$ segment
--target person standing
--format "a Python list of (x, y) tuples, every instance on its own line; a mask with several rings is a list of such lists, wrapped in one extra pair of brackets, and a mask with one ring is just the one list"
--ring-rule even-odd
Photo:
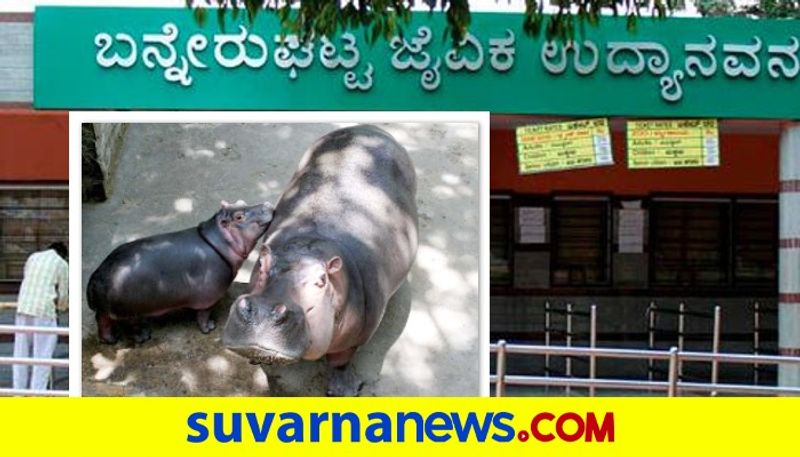
[[(18, 297), (15, 325), (22, 326), (57, 327), (57, 311), (66, 311), (68, 307), (68, 251), (64, 242), (51, 243), (46, 250), (32, 253), (27, 260), (24, 269), (24, 274)], [(52, 358), (57, 342), (58, 336), (54, 334), (24, 333), (15, 333), (14, 348), (14, 357), (23, 358), (31, 357), (42, 359)], [(46, 390), (52, 371), (52, 367), (44, 365), (13, 365), (13, 388), (18, 389)]]

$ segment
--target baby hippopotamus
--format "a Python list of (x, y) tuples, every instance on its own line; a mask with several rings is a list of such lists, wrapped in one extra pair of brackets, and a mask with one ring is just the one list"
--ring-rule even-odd
[(249, 293), (238, 297), (231, 308), (222, 341), (230, 349), (255, 363), (282, 364), (325, 357), (330, 369), (328, 395), (357, 395), (362, 383), (348, 367), (356, 350), (370, 339), (381, 321), (388, 302), (404, 281), (413, 263), (417, 248), (416, 174), (413, 165), (405, 149), (387, 132), (372, 126), (358, 126), (334, 131), (321, 138), (302, 157), (299, 167), (278, 203), (256, 266), (251, 277)]
[(119, 246), (106, 258), (90, 277), (87, 288), (88, 307), (95, 311), (100, 342), (111, 344), (117, 342), (114, 321), (128, 321), (136, 330), (135, 341), (141, 343), (150, 338), (149, 329), (142, 325), (142, 319), (151, 316), (158, 316), (171, 311), (187, 308), (197, 310), (197, 321), (202, 332), (207, 333), (215, 328), (215, 322), (209, 318), (212, 306), (222, 298), (234, 279), (237, 272), (259, 239), (266, 231), (272, 218), (274, 209), (270, 203), (248, 206), (241, 200), (233, 204), (223, 201), (220, 209), (214, 216), (195, 227), (180, 231), (143, 238)]

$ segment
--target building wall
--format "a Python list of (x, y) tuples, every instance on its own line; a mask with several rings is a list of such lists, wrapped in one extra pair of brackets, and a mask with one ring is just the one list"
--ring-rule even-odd
[(615, 166), (520, 176), (517, 169), (515, 134), (514, 129), (492, 129), (490, 143), (490, 188), (492, 192), (534, 193), (567, 192), (612, 192), (617, 195), (645, 195), (656, 192), (731, 193), (748, 194), (776, 194), (778, 190), (778, 163), (779, 135), (720, 134), (721, 162), (720, 168), (703, 168), (668, 170), (629, 170), (626, 165), (625, 142), (625, 132), (612, 132)]
[(0, 66), (0, 103), (31, 103), (33, 91), (33, 26), (31, 22), (32, 16), (28, 14), (0, 14)]
[(3, 109), (0, 103), (0, 182), (68, 182), (68, 114), (63, 112), (44, 112), (21, 108)]

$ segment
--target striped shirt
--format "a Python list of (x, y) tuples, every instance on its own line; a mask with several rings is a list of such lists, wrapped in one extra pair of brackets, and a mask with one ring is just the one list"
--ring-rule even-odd
[(24, 275), (18, 298), (17, 313), (46, 318), (56, 318), (56, 309), (63, 311), (68, 308), (68, 264), (53, 249), (35, 252), (27, 259), (24, 270)]

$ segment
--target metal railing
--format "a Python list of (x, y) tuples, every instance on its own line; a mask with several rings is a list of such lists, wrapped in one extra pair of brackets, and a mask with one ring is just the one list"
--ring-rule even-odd
[[(686, 317), (691, 316), (702, 319), (712, 320), (712, 329), (711, 333), (712, 343), (712, 352), (715, 353), (719, 352), (721, 335), (721, 306), (715, 305), (712, 313), (692, 311), (688, 311), (684, 302), (680, 302), (677, 310), (659, 308), (654, 301), (649, 304), (647, 311), (648, 319), (648, 350), (656, 350), (656, 335), (659, 330), (657, 324), (657, 318), (658, 314), (672, 314), (677, 315), (677, 328), (674, 333), (677, 337), (677, 348), (679, 352), (685, 351), (686, 329)], [(718, 379), (718, 375), (719, 371), (718, 362), (712, 362), (711, 371), (711, 382), (716, 383)], [(653, 382), (655, 370), (654, 359), (648, 359), (648, 380)], [(684, 374), (682, 361), (679, 359), (677, 369), (679, 378), (683, 380)]]
[[(495, 384), (495, 395), (499, 397), (504, 396), (506, 385), (537, 387), (576, 387), (587, 388), (593, 397), (597, 388), (612, 389), (665, 391), (668, 397), (677, 396), (682, 392), (723, 393), (745, 395), (785, 395), (800, 396), (800, 388), (734, 384), (723, 384), (715, 380), (708, 383), (689, 382), (681, 381), (678, 372), (678, 368), (682, 362), (703, 362), (715, 365), (721, 363), (775, 365), (782, 364), (800, 364), (800, 357), (777, 356), (708, 352), (680, 351), (676, 346), (666, 350), (646, 350), (587, 347), (564, 347), (552, 346), (507, 344), (503, 339), (494, 344), (490, 344), (490, 350), (497, 355), (496, 374), (490, 376), (490, 382)], [(590, 371), (589, 378), (578, 378), (518, 375), (507, 375), (506, 370), (507, 354), (577, 357), (646, 360), (666, 360), (669, 364), (667, 381), (612, 379), (596, 378), (594, 371)]]
[[(581, 335), (573, 330), (575, 326), (573, 321), (576, 316), (580, 318), (589, 318), (589, 331), (588, 338), (590, 347), (595, 347), (597, 339), (597, 305), (591, 305), (588, 312), (575, 310), (572, 303), (568, 303), (560, 310), (548, 301), (545, 304), (545, 312), (544, 316), (545, 324), (545, 346), (551, 346), (555, 334), (563, 336), (566, 347), (572, 347), (575, 339)], [(558, 330), (553, 323), (552, 315), (564, 315), (565, 330)], [(565, 366), (564, 374), (567, 378), (572, 376), (572, 358), (567, 356), (564, 366)], [(545, 375), (548, 376), (553, 372), (550, 362), (549, 355), (545, 355)], [(597, 366), (594, 357), (589, 357), (589, 369), (593, 374)], [(569, 387), (567, 387), (567, 394), (569, 391)]]
[[(34, 333), (41, 334), (51, 334), (61, 336), (69, 336), (69, 329), (65, 327), (40, 327), (28, 326), (0, 325), (0, 334)], [(29, 358), (7, 357), (0, 357), (0, 365), (42, 365), (54, 367), (69, 368), (69, 359), (45, 359)], [(35, 390), (4, 388), (0, 388), (0, 396), (68, 396), (69, 392), (65, 390)]]
[[(646, 316), (647, 350), (664, 350), (675, 345), (681, 353), (687, 349), (687, 341), (692, 338), (709, 339), (711, 352), (719, 352), (723, 342), (722, 323), (722, 307), (716, 304), (710, 311), (691, 310), (683, 299), (678, 302), (677, 307), (660, 306), (653, 299), (647, 307)], [(573, 347), (578, 339), (592, 347), (596, 346), (599, 337), (597, 315), (599, 306), (592, 304), (582, 310), (572, 302), (555, 303), (547, 299), (544, 303), (544, 346), (550, 345)], [(774, 307), (765, 306), (756, 299), (752, 304), (752, 355), (775, 355), (778, 351), (766, 348), (764, 334), (770, 331), (763, 323), (764, 316), (774, 315), (777, 311)], [(562, 373), (563, 377), (572, 377), (574, 365), (573, 361), (588, 362), (590, 371), (594, 371), (596, 361), (592, 358), (565, 356)], [(771, 371), (770, 365), (762, 366), (755, 361), (752, 365), (753, 377), (753, 384), (759, 385), (762, 381), (760, 374)], [(656, 366), (655, 359), (647, 359), (648, 381), (655, 381), (657, 372), (666, 375), (666, 370)], [(544, 376), (551, 376), (556, 372), (547, 353), (544, 357)], [(659, 325), (660, 315), (674, 315), (672, 326)], [(719, 377), (718, 363), (711, 363), (711, 382), (716, 382)], [(694, 319), (692, 327), (699, 328), (707, 325), (706, 332), (688, 331), (690, 319)], [(683, 363), (679, 360), (678, 375), (681, 380), (685, 380)], [(708, 323), (697, 325), (696, 320), (704, 321)], [(575, 331), (579, 327), (583, 331)], [(561, 317), (558, 321), (555, 316)]]

